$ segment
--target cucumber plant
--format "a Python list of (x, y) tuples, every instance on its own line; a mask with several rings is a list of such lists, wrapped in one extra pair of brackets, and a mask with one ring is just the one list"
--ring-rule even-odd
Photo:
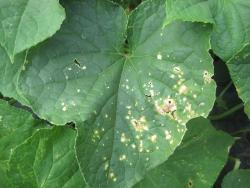
[[(229, 152), (235, 140), (234, 136), (213, 127), (214, 121), (224, 119), (238, 110), (244, 107), (245, 113), (250, 117), (250, 91), (248, 74), (250, 58), (250, 2), (246, 0), (147, 0), (143, 1), (117, 0), (42, 0), (0, 0), (0, 16), (1, 20), (0, 31), (0, 90), (1, 94), (0, 109), (0, 187), (88, 187), (92, 188), (169, 187), (212, 187), (218, 183), (218, 178), (229, 157)], [(214, 70), (218, 58), (227, 66), (232, 80), (219, 95), (215, 92), (220, 79), (215, 82)], [(242, 102), (229, 109), (222, 97), (234, 83)], [(231, 172), (223, 181), (222, 186), (227, 187), (238, 178), (243, 178), (247, 182), (248, 171), (240, 170), (236, 159), (235, 172)], [(216, 106), (222, 106), (227, 112), (219, 113), (214, 110)], [(234, 185), (245, 187), (246, 183), (240, 183)], [(249, 129), (239, 130), (246, 135)], [(226, 72), (222, 70), (217, 74), (222, 75)]]

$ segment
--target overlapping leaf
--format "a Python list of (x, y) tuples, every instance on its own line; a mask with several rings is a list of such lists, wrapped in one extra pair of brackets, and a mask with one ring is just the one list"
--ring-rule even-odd
[(239, 170), (235, 170), (226, 175), (226, 176), (223, 181), (222, 186), (222, 188), (248, 188), (250, 184), (250, 170), (248, 169), (237, 169)]
[(12, 155), (9, 163), (10, 169), (8, 175), (11, 179), (12, 183), (14, 187), (45, 187), (50, 188), (73, 187), (77, 187), (81, 188), (85, 187), (84, 179), (79, 170), (75, 155), (74, 147), (75, 137), (75, 131), (66, 127), (55, 127), (52, 129), (42, 129), (38, 131), (30, 138), (24, 143), (15, 149)]
[(34, 119), (31, 114), (23, 110), (19, 110), (14, 107), (12, 107), (5, 101), (0, 100), (0, 163), (1, 163), (5, 164), (9, 159), (11, 152), (19, 145), (32, 136), (33, 133), (42, 127), (46, 127), (45, 126), (43, 122), (38, 120), (34, 120)]
[(247, 114), (249, 118), (250, 116), (250, 79), (249, 75), (250, 69), (250, 45), (248, 45), (244, 47), (242, 51), (241, 51), (233, 58), (227, 63), (232, 79), (233, 80), (236, 87), (237, 91), (239, 94), (239, 95), (245, 104), (244, 105), (245, 111)]
[(41, 128), (45, 126), (43, 122), (34, 119), (31, 114), (23, 110), (19, 110), (14, 107), (12, 107), (5, 101), (0, 100), (0, 187), (12, 187), (12, 180), (7, 175), (8, 165), (9, 159), (15, 148), (16, 148), (26, 140), (31, 137), (34, 132)]
[(242, 0), (219, 0), (216, 4), (216, 11), (214, 18), (216, 23), (212, 37), (211, 44), (212, 44), (212, 48), (217, 55), (225, 61), (227, 61), (238, 53), (246, 44), (250, 42), (250, 24), (249, 20), (250, 16), (250, 1)]
[(41, 1), (37, 0), (0, 0), (0, 17), (1, 21), (0, 30), (0, 46), (5, 49), (12, 62), (15, 55), (24, 50), (29, 48), (46, 39), (53, 35), (60, 27), (61, 24), (65, 17), (64, 11), (57, 0), (45, 0)]
[(82, 175), (80, 172), (76, 159), (74, 148), (76, 132), (66, 127), (54, 128), (52, 129), (45, 125), (43, 121), (39, 120), (35, 120), (29, 112), (12, 107), (6, 101), (0, 101), (0, 174), (1, 176), (0, 187), (30, 187), (34, 188), (39, 187), (77, 187), (84, 187), (85, 183)]
[(19, 77), (22, 70), (23, 72), (24, 66), (26, 53), (21, 53), (15, 56), (15, 63), (11, 65), (11, 61), (6, 51), (3, 47), (0, 46), (0, 92), (5, 96), (11, 97), (19, 100), (19, 102), (25, 103), (22, 101), (26, 99), (24, 98), (23, 98), (21, 93), (19, 90), (18, 85)]
[(166, 9), (167, 15), (166, 20), (166, 24), (174, 20), (179, 19), (187, 21), (209, 23), (213, 24), (214, 26), (213, 32), (211, 38), (211, 43), (213, 51), (221, 58), (226, 61), (238, 53), (246, 44), (250, 42), (250, 33), (249, 35), (250, 24), (249, 20), (250, 14), (250, 1), (242, 0), (166, 0), (167, 4)]
[(180, 19), (180, 20), (196, 22), (213, 23), (214, 23), (213, 14), (210, 5), (211, 1), (205, 0), (166, 0), (166, 14), (167, 14), (165, 23), (167, 24), (172, 22), (172, 21)]
[(227, 160), (227, 155), (229, 151), (229, 147), (232, 145), (233, 141), (232, 137), (222, 132), (215, 130), (212, 126), (208, 120), (202, 118), (198, 118), (190, 121), (187, 125), (188, 129), (181, 144), (175, 151), (173, 155), (163, 164), (148, 172), (145, 178), (139, 183), (134, 188), (149, 188), (156, 187), (160, 188), (171, 187), (177, 188), (190, 187), (197, 187), (208, 188), (213, 187), (214, 182), (216, 181), (217, 177), (224, 165)]

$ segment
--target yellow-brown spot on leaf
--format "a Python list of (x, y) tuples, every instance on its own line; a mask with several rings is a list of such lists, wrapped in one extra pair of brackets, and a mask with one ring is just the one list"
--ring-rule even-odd
[(162, 115), (167, 115), (167, 114), (174, 118), (174, 113), (177, 109), (177, 107), (176, 103), (173, 99), (168, 98), (166, 99), (162, 100), (164, 101), (156, 101), (155, 103), (155, 107), (157, 112)]
[(144, 116), (141, 117), (141, 118), (137, 120), (138, 119), (132, 119), (131, 122), (132, 126), (133, 126), (136, 132), (141, 132), (148, 131), (148, 128), (146, 124), (146, 120)]
[(155, 143), (157, 139), (157, 135), (154, 135), (150, 136), (150, 138), (151, 142)]
[(204, 83), (207, 84), (211, 83), (212, 79), (212, 74), (205, 70), (203, 73), (203, 75)]
[(179, 88), (179, 94), (187, 94), (188, 92), (188, 87), (185, 85), (181, 85)]

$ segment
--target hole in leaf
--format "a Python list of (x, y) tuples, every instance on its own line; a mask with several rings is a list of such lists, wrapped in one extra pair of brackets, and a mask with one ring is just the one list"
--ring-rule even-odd
[(193, 183), (192, 180), (189, 180), (188, 183), (188, 187), (191, 188), (193, 187)]
[(75, 65), (79, 66), (80, 68), (81, 66), (81, 65), (78, 61), (77, 59), (73, 59), (75, 60), (73, 61)]
[(149, 94), (145, 94), (145, 96), (151, 98), (149, 97), (153, 97)]

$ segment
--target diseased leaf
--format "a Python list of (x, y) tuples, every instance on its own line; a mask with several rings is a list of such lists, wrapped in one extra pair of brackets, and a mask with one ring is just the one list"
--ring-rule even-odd
[(242, 170), (244, 169), (237, 169), (239, 170), (235, 170), (226, 175), (226, 176), (223, 181), (222, 186), (222, 188), (249, 188), (250, 182), (250, 170), (248, 169)]
[(61, 24), (65, 17), (64, 11), (57, 0), (42, 0), (44, 1), (36, 0), (0, 0), (0, 17), (1, 21), (0, 30), (0, 45), (6, 50), (12, 61), (13, 61), (15, 55), (24, 50), (29, 48), (46, 39), (50, 37), (59, 29)]
[(245, 111), (247, 114), (249, 118), (250, 116), (250, 82), (249, 78), (250, 66), (250, 44), (248, 45), (247, 45), (233, 58), (227, 63), (231, 76), (232, 79), (235, 85), (237, 91), (241, 99), (243, 100), (244, 104)]
[(145, 178), (139, 183), (134, 188), (150, 188), (154, 187), (161, 188), (171, 187), (178, 188), (188, 187), (207, 188), (211, 188), (216, 180), (218, 175), (223, 167), (227, 160), (227, 155), (229, 151), (229, 147), (233, 144), (233, 138), (226, 134), (220, 131), (216, 131), (212, 126), (209, 121), (203, 118), (197, 118), (190, 121), (187, 125), (188, 130), (187, 131), (180, 146), (176, 149), (174, 153), (166, 162), (152, 170), (147, 173)]
[(101, 0), (87, 0), (83, 1), (67, 1), (63, 4), (67, 13), (67, 17), (60, 31), (50, 39), (30, 51), (25, 61), (25, 67), (17, 80), (18, 96), (24, 104), (29, 106), (41, 117), (55, 124), (61, 125), (72, 121), (77, 122), (78, 135), (76, 146), (76, 150), (79, 163), (88, 183), (93, 187), (130, 187), (140, 180), (147, 171), (163, 162), (170, 156), (181, 141), (186, 129), (185, 125), (188, 120), (198, 116), (207, 116), (213, 105), (215, 97), (215, 84), (211, 78), (213, 74), (213, 68), (208, 51), (209, 47), (209, 35), (212, 28), (208, 25), (203, 26), (197, 23), (174, 22), (163, 27), (165, 19), (165, 10), (164, 1), (148, 1), (141, 4), (128, 19), (123, 9), (115, 4)]
[(84, 180), (79, 170), (75, 155), (74, 147), (75, 137), (76, 136), (75, 131), (66, 127), (55, 127), (52, 129), (42, 129), (38, 131), (30, 138), (24, 143), (15, 149), (11, 157), (10, 162), (10, 169), (8, 174), (12, 181), (15, 187), (44, 187), (48, 188), (75, 187), (83, 188), (85, 185)]
[[(88, 182), (93, 187), (130, 187), (135, 183), (140, 180), (147, 171), (166, 160), (180, 142), (185, 131), (185, 124), (188, 119), (197, 116), (201, 114), (206, 115), (213, 102), (213, 98), (208, 98), (214, 95), (214, 86), (211, 80), (212, 68), (209, 64), (210, 59), (207, 53), (208, 43), (209, 28), (201, 26), (197, 24), (185, 24), (178, 22), (170, 25), (162, 30), (164, 14), (164, 8), (161, 4), (147, 2), (141, 5), (133, 14), (130, 18), (128, 37), (128, 42), (129, 46), (122, 72), (118, 88), (113, 89), (114, 95), (105, 103), (101, 109), (96, 111), (90, 120), (78, 125), (78, 135), (76, 147), (78, 159)], [(162, 98), (166, 106), (160, 104)], [(196, 67), (196, 71), (192, 72), (192, 67)], [(196, 103), (192, 100), (198, 100)]]

